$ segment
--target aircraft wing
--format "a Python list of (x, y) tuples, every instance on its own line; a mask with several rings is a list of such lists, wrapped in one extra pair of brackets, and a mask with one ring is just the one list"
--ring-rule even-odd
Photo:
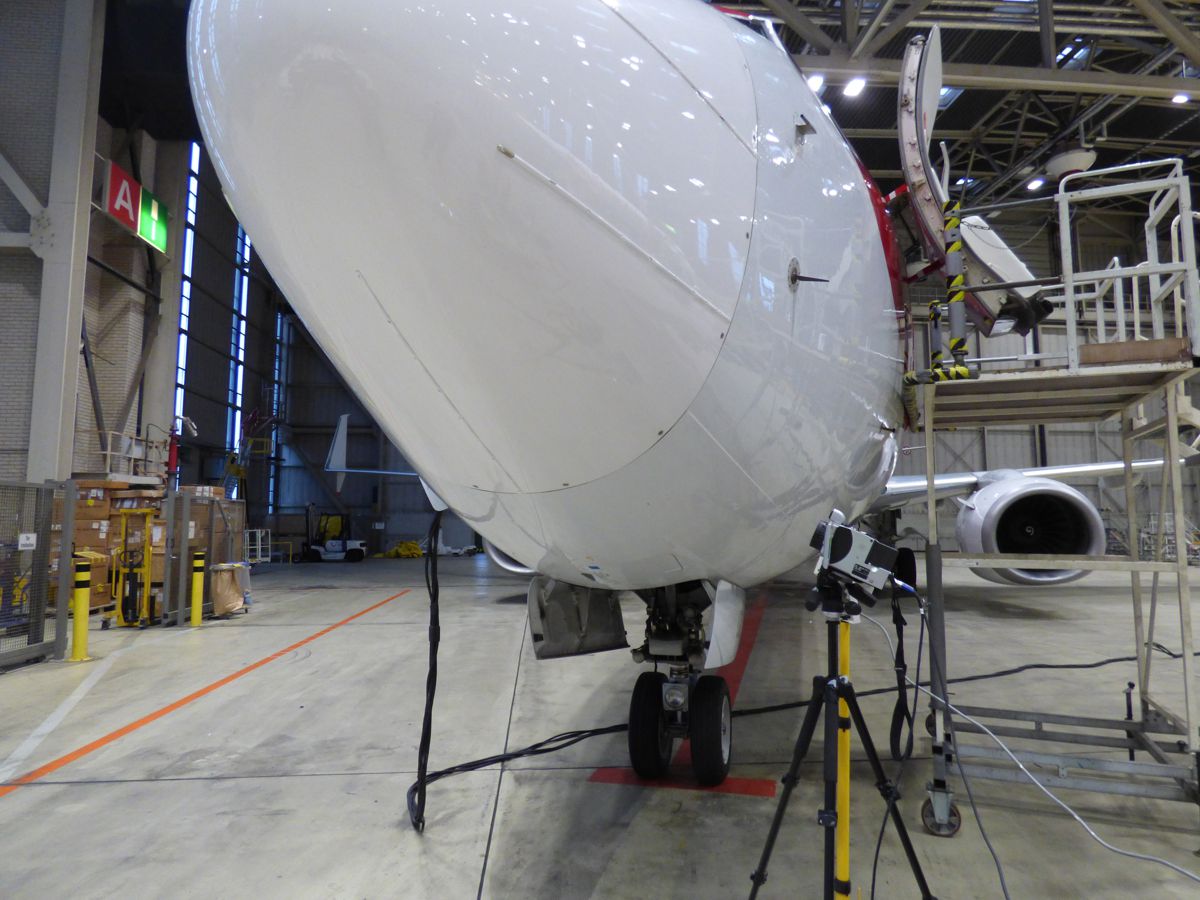
[[(1124, 463), (1120, 461), (1099, 463), (1088, 463), (1018, 469), (1011, 470), (1014, 476), (1050, 479), (1067, 482), (1119, 475), (1124, 472)], [(901, 508), (910, 503), (923, 503), (927, 497), (928, 477), (921, 475), (892, 476), (869, 511), (874, 513)], [(985, 480), (994, 479), (1004, 470), (942, 474), (934, 477), (934, 496), (938, 501), (972, 493), (982, 486)], [(1163, 464), (1162, 459), (1135, 460), (1132, 465), (1135, 472), (1159, 469)]]

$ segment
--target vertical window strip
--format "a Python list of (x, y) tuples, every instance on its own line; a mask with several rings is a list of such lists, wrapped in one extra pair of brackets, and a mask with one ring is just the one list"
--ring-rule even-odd
[(182, 268), (176, 378), (174, 408), (176, 420), (184, 415), (188, 352), (188, 338), (190, 322), (190, 308), (196, 217), (198, 202), (198, 179), (200, 163), (200, 145), (193, 141), (190, 152), (187, 207)]
[(282, 310), (277, 309), (275, 314), (274, 353), (272, 376), (272, 414), (271, 444), (268, 471), (268, 514), (275, 514), (278, 506), (279, 474), (279, 429), (278, 424), (282, 414), (282, 397), (284, 373), (284, 316)]
[(235, 261), (236, 269), (234, 278), (233, 311), (231, 326), (230, 355), (231, 359), (228, 400), (229, 409), (227, 443), (227, 449), (233, 453), (239, 453), (241, 441), (245, 369), (245, 356), (250, 287), (249, 276), (252, 249), (251, 240), (239, 225)]

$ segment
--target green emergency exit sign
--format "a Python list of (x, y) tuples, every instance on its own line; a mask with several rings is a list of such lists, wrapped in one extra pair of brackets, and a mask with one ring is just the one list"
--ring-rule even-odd
[(156, 197), (143, 187), (141, 191), (141, 206), (137, 232), (140, 237), (161, 252), (165, 253), (168, 239), (167, 218), (167, 208)]

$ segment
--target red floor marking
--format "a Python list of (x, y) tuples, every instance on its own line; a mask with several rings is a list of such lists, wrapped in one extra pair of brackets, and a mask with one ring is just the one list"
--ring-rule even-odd
[[(728, 777), (721, 785), (705, 788), (689, 778), (670, 774), (663, 779), (647, 780), (639, 778), (629, 767), (603, 767), (595, 770), (589, 778), (589, 782), (680, 789), (771, 798), (775, 796), (777, 782), (772, 779), (761, 779)], [(746, 613), (735, 659), (717, 671), (725, 677), (730, 690), (731, 704), (735, 702), (753, 648), (756, 642), (766, 606), (766, 592), (762, 590)], [(690, 741), (683, 739), (671, 764), (674, 768), (689, 767), (691, 763)]]
[(0, 799), (21, 786), (37, 781), (73, 762), (195, 701), (291, 652), (312, 642), (408, 593), (409, 588), (391, 596), (318, 631), (311, 635), (146, 715), (42, 766), (8, 783), (0, 785)]
[(767, 798), (773, 798), (776, 793), (777, 780), (771, 779), (749, 778), (729, 776), (720, 785), (709, 787), (702, 786), (690, 777), (670, 775), (662, 779), (654, 780), (645, 780), (638, 777), (631, 768), (608, 767), (596, 769), (587, 781), (593, 783), (687, 790), (701, 792), (729, 794)]

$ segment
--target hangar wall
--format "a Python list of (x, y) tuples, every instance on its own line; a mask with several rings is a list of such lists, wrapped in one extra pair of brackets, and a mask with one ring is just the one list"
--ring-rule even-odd
[[(406, 470), (412, 468), (365, 411), (290, 308), (253, 246), (253, 236), (244, 234), (227, 204), (207, 154), (199, 147), (196, 156), (194, 215), (190, 276), (185, 279), (189, 313), (183, 329), (187, 352), (182, 382), (183, 414), (195, 422), (198, 435), (181, 439), (181, 482), (186, 483), (221, 483), (229, 470), (229, 454), (240, 447), (248, 522), (271, 529), (277, 538), (300, 540), (305, 533), (304, 513), (310, 502), (318, 512), (336, 512), (350, 517), (352, 536), (367, 541), (371, 552), (382, 551), (397, 541), (419, 538), (427, 531), (432, 509), (414, 477), (350, 475), (338, 492), (335, 477), (322, 471), (339, 415), (352, 414), (347, 457), (351, 468)], [(446, 523), (445, 542), (452, 547), (473, 545), (473, 533), (456, 518)], [(240, 432), (235, 435), (233, 410), (240, 412)], [(241, 371), (239, 406), (236, 387), (238, 367)]]
[[(172, 417), (171, 396), (162, 386), (173, 382), (173, 354), (154, 353), (165, 345), (173, 349), (178, 314), (180, 259), (183, 249), (181, 220), (186, 187), (181, 166), (187, 146), (180, 142), (158, 143), (143, 132), (131, 133), (112, 128), (102, 119), (97, 120), (96, 153), (103, 160), (112, 160), (153, 191), (169, 210), (167, 253), (162, 255), (104, 215), (93, 211), (87, 249), (88, 258), (84, 284), (84, 320), (98, 397), (93, 399), (86, 360), (77, 374), (75, 407), (75, 442), (71, 470), (76, 473), (104, 473), (105, 465), (100, 424), (105, 432), (143, 435), (160, 440), (170, 430)], [(104, 164), (100, 161), (93, 179), (93, 196), (101, 196)]]
[[(43, 0), (29, 3), (0, 5), (0, 81), (5, 85), (0, 94), (0, 121), (7, 123), (0, 137), (0, 152), (42, 205), (48, 201), (55, 125), (55, 111), (65, 9), (65, 0)], [(27, 466), (43, 262), (27, 248), (0, 248), (0, 307), (4, 309), (5, 327), (0, 332), (0, 415), (0, 479), (24, 480)], [(10, 188), (0, 184), (0, 231), (17, 234), (29, 232), (31, 217)]]

